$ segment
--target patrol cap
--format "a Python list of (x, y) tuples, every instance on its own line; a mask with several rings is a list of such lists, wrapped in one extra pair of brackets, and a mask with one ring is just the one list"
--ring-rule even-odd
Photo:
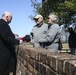
[(42, 19), (43, 17), (43, 16), (39, 14), (35, 16), (34, 19), (37, 19), (41, 17)]

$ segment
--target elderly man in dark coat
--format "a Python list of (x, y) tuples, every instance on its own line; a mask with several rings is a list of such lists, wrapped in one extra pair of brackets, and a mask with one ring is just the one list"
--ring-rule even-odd
[(16, 75), (16, 59), (15, 46), (13, 45), (18, 45), (19, 44), (21, 40), (19, 40), (15, 39), (14, 35), (11, 30), (8, 24), (11, 22), (12, 18), (12, 16), (10, 12), (4, 12), (2, 16), (2, 19), (0, 19), (0, 75), (9, 75), (10, 72), (13, 72), (13, 75)]

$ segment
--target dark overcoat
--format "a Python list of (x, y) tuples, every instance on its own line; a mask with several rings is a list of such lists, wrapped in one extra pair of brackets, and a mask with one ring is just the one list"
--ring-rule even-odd
[(15, 39), (14, 34), (12, 32), (10, 26), (6, 23), (8, 22), (6, 22), (2, 19), (0, 19), (0, 75), (5, 75), (6, 73), (13, 72), (15, 73), (16, 67), (16, 56), (15, 49), (15, 45), (18, 45), (19, 44), (19, 40)]

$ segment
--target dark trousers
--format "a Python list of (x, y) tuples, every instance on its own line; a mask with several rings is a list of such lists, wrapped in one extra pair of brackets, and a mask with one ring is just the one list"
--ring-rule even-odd
[[(11, 75), (16, 75), (16, 73), (12, 73)], [(10, 73), (6, 74), (4, 75), (10, 75)]]
[(75, 54), (76, 52), (76, 48), (71, 48), (70, 50), (70, 54)]

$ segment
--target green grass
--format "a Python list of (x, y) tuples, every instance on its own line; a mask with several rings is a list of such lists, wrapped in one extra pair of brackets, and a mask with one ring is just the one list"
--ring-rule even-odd
[(10, 74), (9, 72), (9, 75), (13, 75), (12, 71)]

